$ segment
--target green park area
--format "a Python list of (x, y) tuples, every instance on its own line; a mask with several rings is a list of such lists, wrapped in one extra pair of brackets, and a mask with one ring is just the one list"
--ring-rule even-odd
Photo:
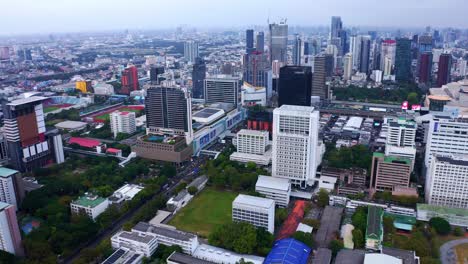
[(58, 109), (60, 109), (60, 107), (53, 106), (49, 106), (44, 108), (44, 113), (48, 113), (54, 111)]
[(206, 237), (219, 226), (231, 222), (231, 210), (233, 201), (238, 194), (234, 192), (217, 190), (213, 188), (207, 188), (192, 199), (189, 204), (179, 211), (169, 224), (174, 226), (181, 230), (192, 232)]

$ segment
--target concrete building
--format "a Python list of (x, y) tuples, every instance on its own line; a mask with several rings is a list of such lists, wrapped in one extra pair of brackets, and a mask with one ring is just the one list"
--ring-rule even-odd
[(370, 188), (379, 191), (393, 191), (395, 186), (400, 186), (407, 187), (409, 186), (412, 164), (411, 160), (405, 158), (390, 156), (386, 156), (382, 153), (377, 153), (377, 152), (373, 154), (370, 184)]
[(267, 90), (265, 87), (259, 86), (253, 86), (245, 82), (243, 83), (241, 90), (241, 102), (242, 106), (251, 106), (256, 105), (267, 106)]
[(115, 191), (111, 197), (109, 197), (109, 202), (112, 204), (116, 203), (119, 204), (125, 201), (128, 201), (133, 199), (138, 193), (144, 189), (143, 187), (138, 185), (132, 184), (126, 184), (123, 186)]
[(426, 176), (426, 180), (425, 197), (428, 204), (434, 205), (468, 209), (468, 156), (440, 155), (435, 155), (432, 160)]
[(387, 138), (386, 145), (392, 145), (402, 147), (413, 147), (415, 144), (416, 133), (417, 129), (417, 125), (415, 121), (410, 119), (402, 118), (396, 119), (391, 119), (387, 121), (388, 128), (387, 129)]
[(132, 151), (137, 153), (137, 156), (148, 159), (160, 161), (164, 161), (173, 163), (177, 165), (184, 162), (189, 160), (193, 154), (192, 146), (187, 144), (185, 138), (181, 136), (153, 135), (149, 134), (138, 138), (135, 145), (132, 147)]
[(120, 248), (115, 251), (106, 259), (101, 263), (104, 264), (124, 264), (122, 263), (129, 264), (141, 264), (143, 261), (144, 255), (140, 254), (138, 254), (130, 250), (125, 250), (121, 248)]
[(115, 139), (119, 133), (131, 134), (135, 133), (136, 129), (136, 116), (135, 112), (123, 111), (115, 111), (110, 114), (110, 121), (111, 131), (113, 134)]
[(189, 194), (187, 190), (186, 191), (185, 189), (181, 191), (176, 195), (172, 197), (167, 201), (166, 205), (169, 210), (174, 211), (174, 213), (188, 204), (188, 203), (193, 197), (193, 196)]
[[(247, 263), (260, 264), (264, 264), (264, 259), (265, 258), (253, 255), (239, 254), (219, 247), (215, 247), (207, 244), (200, 244), (192, 255), (194, 257), (201, 260), (207, 261), (211, 263), (224, 264), (235, 264), (240, 263), (242, 259)], [(190, 262), (190, 264), (196, 264), (196, 262)]]
[(129, 250), (142, 255), (149, 258), (156, 250), (158, 246), (157, 240), (155, 235), (150, 234), (146, 234), (135, 232), (121, 231), (111, 237), (111, 242), (112, 248), (117, 249), (123, 248), (125, 250)]
[(255, 191), (263, 195), (267, 198), (274, 200), (276, 205), (280, 207), (288, 207), (291, 191), (291, 185), (289, 179), (275, 178), (275, 177), (259, 175), (257, 182), (256, 181)]
[(343, 80), (347, 81), (351, 79), (353, 68), (353, 54), (351, 53), (349, 53), (345, 55), (343, 59), (343, 64), (344, 68), (343, 69)]
[(18, 209), (24, 195), (23, 181), (21, 176), (19, 172), (15, 170), (9, 169), (4, 167), (0, 167), (0, 202), (2, 202), (13, 205)]
[(207, 77), (205, 80), (204, 89), (205, 99), (205, 103), (209, 104), (216, 103), (229, 103), (234, 105), (234, 107), (238, 105), (239, 100), (240, 86), (240, 79), (236, 77), (225, 75), (218, 75), (214, 77)]
[(193, 64), (194, 63), (196, 58), (199, 57), (199, 46), (197, 42), (195, 41), (186, 41), (184, 44), (184, 57), (186, 61)]
[(155, 226), (145, 222), (140, 222), (132, 228), (132, 232), (136, 232), (142, 234), (148, 234), (155, 235), (158, 243), (168, 246), (177, 245), (181, 247), (184, 253), (192, 255), (195, 251), (199, 245), (198, 237), (194, 234), (183, 232), (178, 230), (160, 226)]
[(313, 75), (312, 80), (312, 89), (311, 96), (319, 96), (321, 100), (325, 100), (328, 99), (329, 95), (328, 87), (326, 83), (327, 72), (326, 68), (327, 60), (327, 56), (319, 55), (321, 56), (316, 56), (314, 59)]
[(271, 160), (271, 151), (269, 148), (269, 135), (268, 131), (263, 131), (242, 129), (237, 133), (236, 137), (236, 141), (237, 151), (232, 154), (229, 159), (244, 163), (249, 162), (254, 162), (258, 165), (266, 165), (270, 164)]
[(21, 256), (24, 254), (22, 246), (20, 230), (19, 231), (18, 222), (16, 216), (16, 210), (15, 206), (0, 201), (0, 250), (8, 252), (12, 254)]
[(247, 222), (257, 227), (263, 228), (267, 231), (273, 234), (274, 232), (275, 206), (275, 200), (240, 194), (239, 194), (233, 202), (232, 205), (232, 217), (233, 221), (242, 221)]
[(319, 112), (312, 107), (285, 105), (273, 110), (273, 142), (272, 165), (272, 176), (275, 177), (290, 179), (292, 184), (301, 186), (303, 188), (314, 183), (315, 179), (316, 170), (319, 163), (318, 158), (318, 141), (319, 119)]
[(167, 264), (214, 264), (215, 262), (208, 261), (196, 258), (192, 256), (174, 251), (166, 260)]
[(275, 23), (269, 25), (269, 39), (268, 43), (269, 47), (269, 58), (271, 62), (276, 60), (284, 64), (286, 64), (288, 60), (287, 52), (288, 32), (288, 26), (285, 21), (281, 21), (279, 24)]
[(93, 221), (102, 213), (108, 208), (109, 202), (107, 198), (103, 198), (96, 195), (85, 193), (85, 195), (80, 197), (76, 200), (70, 203), (71, 212), (74, 214), (84, 214), (91, 218)]

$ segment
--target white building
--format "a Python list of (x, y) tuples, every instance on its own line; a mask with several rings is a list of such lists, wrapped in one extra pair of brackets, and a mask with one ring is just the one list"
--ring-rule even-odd
[(404, 118), (400, 118), (396, 119), (387, 119), (387, 140), (386, 145), (403, 146), (407, 146), (411, 147), (415, 146), (415, 142), (417, 127), (417, 125), (415, 121)]
[(0, 167), (0, 202), (2, 202), (13, 205), (17, 208), (20, 201), (18, 201), (18, 193), (17, 193), (19, 181), (18, 181), (21, 177), (18, 171), (3, 167)]
[(269, 232), (274, 233), (275, 206), (275, 201), (271, 199), (239, 194), (233, 202), (232, 205), (232, 217), (233, 221), (242, 221), (247, 222), (257, 227), (263, 228)]
[(114, 192), (112, 196), (110, 198), (110, 202), (113, 203), (120, 203), (124, 201), (128, 201), (133, 199), (138, 193), (144, 189), (143, 187), (135, 184), (126, 184)]
[(135, 252), (135, 253), (144, 255), (146, 257), (150, 257), (156, 250), (158, 246), (158, 243), (155, 235), (135, 232), (122, 231), (112, 236), (111, 241), (112, 248), (117, 249), (122, 248), (125, 250), (129, 250)]
[(275, 177), (259, 175), (257, 182), (256, 181), (255, 191), (263, 195), (267, 198), (274, 200), (276, 205), (280, 207), (287, 207), (289, 203), (291, 191), (291, 187), (290, 180), (281, 178), (275, 178)]
[(167, 201), (166, 206), (167, 206), (169, 210), (171, 210), (175, 212), (187, 205), (189, 201), (193, 198), (193, 195), (190, 195), (186, 189), (185, 189), (181, 191), (176, 195), (172, 197)]
[(197, 42), (193, 41), (186, 41), (184, 44), (184, 57), (186, 61), (193, 64), (195, 61), (195, 60), (199, 55), (199, 46)]
[(268, 131), (262, 131), (242, 129), (237, 133), (236, 138), (236, 143), (237, 151), (230, 155), (230, 159), (235, 161), (242, 162), (254, 162), (259, 165), (268, 165), (271, 160), (271, 152), (267, 149), (269, 145), (269, 135)]
[(76, 200), (71, 202), (70, 205), (72, 213), (77, 214), (83, 213), (89, 216), (93, 220), (94, 220), (109, 207), (109, 202), (107, 198), (103, 198), (96, 195), (86, 193), (85, 195), (80, 197)]
[(264, 87), (253, 86), (245, 82), (243, 83), (241, 90), (241, 104), (244, 106), (248, 106), (257, 105), (266, 106), (267, 102), (266, 97), (267, 97), (266, 92), (266, 88)]
[(353, 54), (351, 53), (347, 53), (343, 58), (343, 68), (344, 66), (343, 75), (343, 80), (347, 81), (351, 79), (353, 67)]
[(111, 84), (101, 83), (97, 83), (99, 84), (94, 85), (94, 94), (101, 95), (113, 95), (114, 93), (114, 88)]
[(183, 264), (208, 264), (212, 263), (223, 264), (236, 264), (240, 262), (242, 258), (246, 263), (260, 264), (264, 264), (264, 258), (259, 256), (239, 254), (219, 247), (215, 247), (207, 244), (200, 244), (192, 256), (198, 259), (208, 261), (203, 263), (201, 262), (187, 262)]
[(138, 254), (130, 250), (125, 250), (122, 248), (118, 248), (120, 249), (115, 250), (107, 259), (102, 262), (102, 264), (124, 264), (122, 263), (129, 264), (141, 264), (143, 261), (144, 256), (142, 254)]
[(111, 130), (114, 136), (115, 138), (119, 132), (120, 133), (133, 134), (136, 130), (136, 116), (135, 112), (125, 111), (115, 111), (110, 114), (110, 120)]
[(16, 216), (16, 210), (15, 206), (2, 202), (0, 202), (0, 250), (8, 252), (15, 255), (22, 255), (23, 253), (21, 238), (21, 235), (19, 230), (18, 223)]
[(385, 150), (385, 156), (392, 156), (402, 158), (406, 158), (410, 159), (412, 163), (412, 167), (411, 170), (412, 170), (414, 165), (416, 154), (416, 149), (415, 147), (401, 146), (390, 145), (386, 145)]
[(229, 103), (237, 106), (238, 102), (240, 80), (239, 78), (227, 75), (216, 75), (218, 76), (206, 78), (204, 84), (205, 99), (205, 103), (209, 104), (216, 103)]
[(335, 177), (325, 176), (321, 176), (318, 181), (319, 185), (318, 186), (318, 190), (323, 189), (327, 191), (327, 192), (331, 192), (335, 189), (336, 181), (337, 183), (337, 178)]
[(149, 234), (155, 235), (158, 243), (168, 246), (177, 245), (181, 247), (184, 253), (192, 255), (195, 251), (199, 245), (198, 237), (194, 234), (183, 232), (178, 230), (160, 226), (155, 226), (145, 222), (140, 222), (132, 228), (132, 232), (144, 233)]
[(432, 159), (429, 169), (426, 175), (426, 201), (428, 204), (468, 209), (468, 156), (456, 156), (452, 155), (448, 156), (436, 155)]
[(319, 119), (319, 112), (312, 107), (287, 105), (283, 105), (279, 108), (276, 108), (273, 113), (273, 139), (272, 162), (272, 173), (273, 177), (277, 177), (290, 179), (292, 184), (304, 187), (307, 185), (313, 185), (318, 164), (318, 141)]

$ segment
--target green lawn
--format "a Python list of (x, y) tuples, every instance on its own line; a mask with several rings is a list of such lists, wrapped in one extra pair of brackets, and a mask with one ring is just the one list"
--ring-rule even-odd
[(60, 107), (50, 106), (44, 108), (44, 113), (46, 113), (54, 111), (58, 109), (60, 109)]
[(192, 232), (200, 235), (206, 237), (218, 226), (231, 221), (232, 202), (236, 197), (238, 193), (217, 190), (212, 188), (206, 188), (189, 202), (189, 204), (179, 211), (169, 224), (172, 225), (181, 230)]

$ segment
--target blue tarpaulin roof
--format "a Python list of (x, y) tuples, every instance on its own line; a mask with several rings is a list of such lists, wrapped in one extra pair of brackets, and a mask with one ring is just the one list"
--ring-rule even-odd
[(272, 249), (265, 260), (264, 264), (306, 264), (309, 255), (311, 250), (308, 246), (303, 243), (291, 238), (287, 238), (275, 242), (275, 243)]

